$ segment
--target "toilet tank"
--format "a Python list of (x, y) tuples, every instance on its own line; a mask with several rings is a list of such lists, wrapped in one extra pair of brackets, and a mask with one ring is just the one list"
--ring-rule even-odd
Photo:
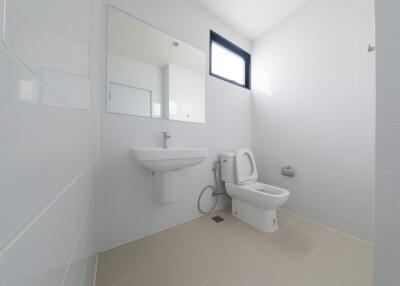
[(230, 183), (234, 183), (236, 182), (236, 178), (235, 161), (236, 153), (232, 152), (228, 152), (220, 154), (221, 175), (221, 177), (222, 181)]

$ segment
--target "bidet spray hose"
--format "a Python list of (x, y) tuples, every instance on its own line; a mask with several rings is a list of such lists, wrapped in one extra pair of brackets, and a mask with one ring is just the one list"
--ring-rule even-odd
[[(197, 203), (197, 206), (200, 213), (204, 214), (208, 214), (214, 211), (215, 208), (218, 202), (218, 199), (220, 195), (225, 195), (224, 193), (220, 193), (219, 190), (219, 185), (218, 178), (217, 174), (219, 165), (219, 161), (215, 161), (217, 162), (214, 162), (212, 170), (214, 174), (214, 180), (215, 186), (211, 185), (204, 187), (200, 193)], [(207, 211), (203, 211), (201, 208), (200, 203), (202, 197), (206, 190), (208, 190), (209, 189), (213, 190), (212, 191), (212, 195), (215, 199), (214, 203), (211, 209)]]

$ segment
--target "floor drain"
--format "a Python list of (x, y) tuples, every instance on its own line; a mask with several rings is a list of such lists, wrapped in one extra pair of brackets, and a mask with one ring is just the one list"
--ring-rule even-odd
[(214, 220), (214, 222), (218, 223), (224, 221), (224, 220), (225, 219), (220, 216), (216, 216), (212, 217), (212, 220)]

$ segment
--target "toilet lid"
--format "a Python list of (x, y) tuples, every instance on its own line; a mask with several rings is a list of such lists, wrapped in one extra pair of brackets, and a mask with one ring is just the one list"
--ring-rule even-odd
[(257, 169), (256, 166), (253, 154), (252, 154), (251, 150), (247, 149), (241, 149), (237, 151), (236, 158), (236, 171), (237, 183), (238, 185), (242, 185), (252, 183), (257, 181), (258, 177)]

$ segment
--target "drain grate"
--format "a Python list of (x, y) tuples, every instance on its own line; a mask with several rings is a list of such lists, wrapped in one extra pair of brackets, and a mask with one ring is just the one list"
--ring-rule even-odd
[(212, 220), (214, 220), (214, 222), (218, 223), (224, 221), (224, 220), (225, 219), (220, 216), (216, 216), (212, 217)]

